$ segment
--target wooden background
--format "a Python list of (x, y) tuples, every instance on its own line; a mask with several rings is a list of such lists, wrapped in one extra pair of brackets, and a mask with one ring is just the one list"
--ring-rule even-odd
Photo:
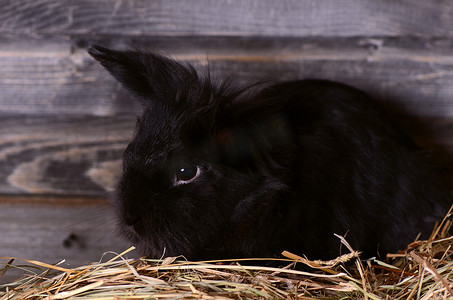
[(129, 246), (114, 234), (115, 220), (108, 205), (109, 196), (120, 168), (120, 157), (132, 133), (140, 106), (85, 51), (93, 43), (116, 48), (144, 47), (191, 62), (201, 70), (209, 63), (212, 72), (220, 79), (232, 73), (238, 82), (250, 82), (263, 79), (286, 80), (312, 77), (338, 80), (363, 89), (377, 98), (397, 117), (421, 146), (432, 149), (440, 163), (451, 169), (453, 149), (453, 2), (438, 0), (304, 0), (296, 1), (186, 0), (135, 1), (85, 0), (0, 0), (0, 256), (15, 256), (53, 263), (65, 258), (70, 267), (98, 260), (105, 251), (120, 251)]

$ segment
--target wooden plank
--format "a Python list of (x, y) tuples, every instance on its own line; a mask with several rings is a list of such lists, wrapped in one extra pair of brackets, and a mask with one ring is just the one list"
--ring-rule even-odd
[[(56, 263), (61, 260), (66, 260), (61, 266), (71, 268), (99, 261), (105, 252), (112, 251), (120, 253), (131, 246), (115, 233), (115, 216), (105, 199), (91, 199), (86, 200), (75, 198), (64, 198), (60, 199), (43, 197), (36, 197), (31, 202), (22, 197), (11, 198), (4, 196), (0, 196), (0, 229), (0, 256), (11, 256), (19, 258), (32, 259), (48, 263)], [(24, 273), (20, 271), (9, 270), (0, 282), (6, 283), (18, 278)], [(114, 254), (107, 254), (105, 258), (112, 258)], [(16, 261), (15, 265), (21, 265), (22, 261)], [(0, 260), (0, 264), (5, 264), (6, 260)]]
[(135, 121), (133, 116), (111, 118), (71, 116), (41, 116), (5, 115), (0, 118), (0, 193), (21, 194), (97, 195), (103, 195), (112, 190), (121, 167), (121, 155), (132, 134)]
[(100, 0), (96, 1), (84, 0), (57, 1), (47, 0), (31, 0), (25, 1), (5, 0), (1, 2), (0, 23), (0, 33), (10, 33), (25, 32), (32, 36), (46, 33), (57, 34), (103, 34), (136, 36), (151, 35), (167, 35), (216, 36), (220, 35), (237, 36), (385, 36), (417, 35), (422, 36), (452, 36), (453, 21), (452, 17), (453, 5), (450, 1), (434, 0), (429, 1), (421, 0), (390, 1), (384, 0), (369, 1), (357, 0), (288, 0), (282, 1), (264, 0), (234, 1), (192, 0), (188, 1), (176, 0), (142, 1)]
[[(50, 115), (43, 116), (29, 115), (0, 115), (0, 194), (29, 195), (37, 194), (78, 196), (104, 196), (112, 191), (121, 170), (121, 156), (132, 135), (134, 129), (135, 117), (130, 115), (121, 117), (60, 116)], [(453, 122), (451, 118), (444, 119), (440, 118), (420, 119), (401, 115), (401, 122), (409, 133), (414, 137), (418, 144), (428, 149), (434, 149), (435, 155), (441, 164), (453, 170)]]
[(418, 39), (412, 38), (378, 39), (356, 38), (334, 39), (262, 38), (159, 38), (119, 39), (109, 42), (107, 37), (96, 39), (80, 37), (69, 41), (58, 39), (34, 39), (28, 42), (21, 39), (8, 39), (0, 48), (0, 113), (49, 114), (76, 114), (106, 116), (137, 113), (139, 106), (119, 84), (86, 53), (86, 45), (93, 42), (100, 42), (109, 46), (122, 47), (147, 46), (157, 52), (164, 52), (178, 59), (192, 62), (199, 70), (204, 71), (208, 62), (212, 73), (221, 79), (233, 73), (239, 83), (260, 80), (289, 80), (314, 77), (341, 81), (356, 86), (376, 95), (390, 106), (399, 106), (405, 113), (420, 116), (453, 117), (453, 55), (450, 49), (453, 45), (453, 39)]
[[(100, 115), (107, 115), (121, 111), (127, 106), (130, 113), (136, 102), (132, 101), (128, 104), (126, 100), (117, 108), (118, 101), (113, 101), (117, 96), (121, 97), (122, 90), (116, 93), (119, 86), (112, 81), (106, 78), (93, 77), (93, 72), (84, 69), (87, 67), (92, 70), (94, 62), (89, 59), (84, 48), (81, 52), (71, 50), (71, 44), (60, 39), (14, 39), (6, 38), (0, 47), (0, 62), (2, 66), (0, 73), (0, 111), (11, 113), (25, 113), (44, 114), (49, 113), (62, 114), (83, 114)], [(93, 82), (100, 85), (94, 89)]]

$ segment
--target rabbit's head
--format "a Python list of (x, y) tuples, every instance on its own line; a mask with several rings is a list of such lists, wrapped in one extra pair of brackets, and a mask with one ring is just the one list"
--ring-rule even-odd
[[(258, 122), (249, 108), (250, 98), (254, 93), (247, 89), (232, 88), (230, 84), (213, 85), (208, 76), (201, 76), (190, 66), (186, 66), (164, 57), (141, 51), (116, 51), (96, 46), (88, 51), (120, 82), (140, 99), (144, 107), (143, 114), (138, 118), (136, 131), (132, 141), (124, 152), (123, 163), (123, 173), (117, 187), (115, 203), (118, 211), (120, 228), (127, 238), (134, 243), (142, 254), (152, 257), (183, 255), (191, 259), (196, 258), (256, 255), (253, 240), (260, 240), (249, 228), (260, 226), (269, 226), (270, 220), (262, 217), (273, 212), (276, 199), (273, 195), (286, 188), (279, 176), (275, 176), (282, 164), (290, 164), (288, 160), (274, 161), (266, 151), (270, 144), (284, 144), (288, 137), (285, 121), (275, 118)], [(263, 235), (273, 233), (262, 228)]]

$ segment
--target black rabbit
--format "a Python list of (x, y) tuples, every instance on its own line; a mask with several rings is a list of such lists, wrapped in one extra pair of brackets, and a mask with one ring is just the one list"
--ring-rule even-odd
[(161, 56), (143, 51), (117, 51), (95, 46), (88, 50), (118, 81), (140, 98), (144, 105), (143, 115), (138, 118), (135, 136), (125, 151), (123, 159), (123, 173), (116, 191), (116, 204), (121, 232), (146, 256), (154, 257), (183, 255), (190, 259), (236, 258), (243, 257), (276, 257), (284, 250), (316, 259), (333, 258), (340, 254), (340, 241), (333, 233), (344, 235), (353, 247), (368, 257), (402, 249), (422, 232), (422, 238), (429, 237), (436, 220), (441, 220), (452, 203), (449, 189), (443, 181), (442, 175), (420, 151), (410, 138), (399, 129), (385, 112), (363, 92), (340, 83), (318, 80), (304, 80), (271, 85), (257, 85), (237, 89), (228, 83), (215, 84), (206, 76), (199, 75), (192, 67)]

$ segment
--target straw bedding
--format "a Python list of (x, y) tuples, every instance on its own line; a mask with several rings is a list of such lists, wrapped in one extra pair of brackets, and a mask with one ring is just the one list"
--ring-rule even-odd
[[(425, 241), (417, 241), (409, 245), (405, 251), (397, 254), (389, 254), (385, 262), (376, 259), (360, 260), (360, 254), (352, 249), (344, 238), (338, 236), (350, 253), (343, 255), (332, 261), (312, 261), (288, 252), (283, 253), (286, 259), (268, 259), (254, 260), (252, 265), (251, 260), (231, 260), (196, 262), (188, 262), (182, 257), (157, 260), (124, 258), (133, 247), (107, 261), (67, 270), (62, 264), (50, 265), (36, 261), (13, 258), (1, 258), (9, 260), (0, 271), (0, 278), (11, 268), (23, 268), (25, 275), (17, 281), (1, 286), (0, 300), (13, 299), (172, 299), (306, 299), (310, 298), (329, 299), (453, 299), (453, 236), (448, 235), (451, 225), (451, 209), (446, 218), (435, 229), (431, 237)], [(267, 265), (281, 265), (285, 267), (264, 267)], [(40, 271), (36, 272), (38, 266)]]

